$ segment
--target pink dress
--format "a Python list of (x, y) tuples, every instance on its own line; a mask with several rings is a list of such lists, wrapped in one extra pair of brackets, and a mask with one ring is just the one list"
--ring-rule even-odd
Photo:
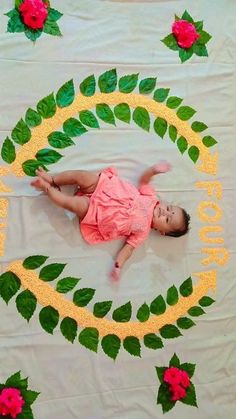
[(113, 167), (109, 167), (101, 172), (97, 186), (95, 190), (90, 197), (90, 202), (88, 211), (84, 218), (80, 223), (80, 227), (83, 238), (89, 243), (94, 244), (126, 237), (126, 242), (135, 247), (141, 244), (147, 237), (150, 231), (154, 208), (157, 202), (154, 190), (150, 185), (143, 185), (138, 190), (134, 185), (119, 178), (116, 171)]

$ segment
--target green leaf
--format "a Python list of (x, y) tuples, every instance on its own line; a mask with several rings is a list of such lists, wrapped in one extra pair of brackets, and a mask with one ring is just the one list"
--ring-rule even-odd
[(73, 319), (69, 317), (65, 317), (62, 321), (60, 325), (60, 330), (64, 337), (72, 343), (73, 343), (76, 337), (77, 333), (77, 322)]
[(197, 405), (195, 389), (194, 385), (191, 382), (190, 385), (186, 390), (186, 396), (184, 398), (180, 399), (180, 403), (181, 402), (185, 404), (193, 406), (198, 407)]
[(45, 263), (45, 262), (48, 258), (48, 256), (36, 255), (28, 257), (23, 261), (23, 267), (26, 269), (32, 269), (30, 270), (36, 269)]
[(148, 320), (150, 315), (150, 311), (149, 307), (145, 302), (138, 310), (136, 318), (141, 322), (144, 322)]
[(32, 316), (33, 315), (37, 305), (37, 300), (33, 293), (29, 290), (25, 290), (19, 294), (18, 295), (16, 299), (16, 305), (18, 312), (23, 316), (21, 317), (25, 318), (28, 322)]
[(131, 354), (131, 355), (141, 357), (141, 346), (138, 338), (133, 336), (128, 336), (124, 339), (123, 343), (123, 346), (125, 350)]
[(196, 112), (194, 109), (188, 106), (182, 106), (178, 109), (177, 114), (177, 115), (181, 120), (185, 121), (190, 119)]
[(64, 148), (68, 147), (75, 144), (68, 135), (58, 131), (55, 131), (50, 134), (49, 133), (48, 140), (49, 144), (53, 147), (61, 149)]
[(83, 307), (87, 305), (92, 299), (95, 293), (95, 289), (87, 288), (83, 288), (78, 290), (74, 293), (73, 300), (74, 304), (80, 307)]
[(85, 96), (93, 96), (95, 92), (96, 83), (94, 75), (92, 75), (88, 77), (80, 84), (80, 89), (81, 93)]
[(132, 312), (132, 308), (130, 300), (129, 302), (121, 306), (114, 310), (112, 317), (114, 321), (119, 322), (127, 322), (130, 320)]
[(195, 27), (197, 32), (203, 29), (203, 21), (195, 21), (197, 22), (193, 22), (193, 24)]
[(212, 298), (208, 296), (204, 296), (199, 300), (199, 304), (203, 307), (206, 307), (211, 305), (211, 304), (215, 302), (216, 301), (212, 299)]
[(135, 88), (137, 84), (138, 80), (138, 77), (139, 73), (135, 74), (129, 75), (124, 76), (119, 79), (119, 91), (123, 93), (128, 93), (132, 92)]
[(182, 317), (177, 320), (177, 326), (182, 329), (188, 329), (194, 326), (195, 326), (195, 324), (190, 318), (186, 317)]
[(157, 336), (153, 333), (149, 333), (144, 336), (144, 342), (145, 346), (151, 349), (153, 349), (155, 350), (163, 347), (164, 346), (160, 337)]
[(115, 119), (113, 113), (111, 109), (107, 104), (104, 103), (96, 105), (96, 112), (98, 117), (105, 122), (113, 125), (117, 125), (115, 123)]
[(170, 89), (161, 88), (156, 90), (155, 90), (154, 94), (153, 99), (158, 102), (164, 102), (167, 97), (169, 93), (169, 91)]
[(198, 121), (194, 121), (191, 126), (192, 130), (196, 132), (201, 132), (208, 128), (208, 126), (202, 122)]
[(20, 14), (16, 11), (17, 13), (12, 14), (8, 22), (7, 27), (7, 32), (13, 33), (18, 32), (16, 33), (24, 32), (25, 27), (22, 21), (21, 22)]
[(37, 110), (40, 115), (45, 119), (50, 118), (56, 113), (56, 104), (53, 93), (51, 93), (51, 94), (45, 97), (38, 102), (37, 106)]
[(28, 126), (33, 127), (35, 127), (41, 124), (42, 120), (41, 116), (34, 110), (30, 108), (26, 111), (25, 120)]
[(39, 162), (40, 161), (35, 160), (31, 159), (33, 160), (28, 160), (24, 162), (23, 161), (22, 167), (25, 174), (32, 177), (36, 176), (36, 169), (38, 169), (41, 165), (46, 171), (46, 167)]
[(179, 57), (182, 63), (186, 61), (192, 57), (194, 51), (193, 49), (193, 45), (192, 47), (187, 49), (181, 48), (179, 48)]
[(28, 378), (24, 379), (21, 378), (21, 371), (19, 371), (15, 373), (6, 380), (5, 387), (16, 387), (22, 390), (25, 389), (26, 391), (28, 384)]
[(70, 118), (66, 120), (63, 125), (63, 129), (65, 133), (66, 134), (71, 137), (81, 136), (83, 134), (87, 132), (87, 129), (82, 125), (80, 121), (74, 118)]
[(179, 288), (180, 293), (183, 297), (187, 297), (192, 294), (193, 290), (192, 282), (192, 278), (190, 277), (184, 281)]
[(51, 8), (49, 8), (48, 11), (48, 19), (51, 21), (56, 21), (60, 19), (63, 15), (62, 13), (55, 9)]
[(17, 16), (15, 17), (19, 16), (19, 11), (15, 8), (13, 9), (12, 9), (8, 12), (3, 15), (10, 17), (8, 18), (10, 18), (14, 16)]
[(41, 279), (44, 281), (48, 282), (53, 280), (57, 278), (65, 268), (66, 264), (57, 263), (53, 263), (44, 267), (40, 270), (39, 277)]
[(31, 407), (26, 405), (23, 408), (22, 413), (20, 413), (17, 417), (17, 419), (34, 419), (33, 413)]
[(12, 139), (17, 143), (21, 145), (25, 144), (26, 143), (30, 140), (31, 136), (31, 132), (29, 128), (23, 120), (22, 118), (17, 124), (13, 130), (12, 133)]
[(97, 352), (98, 345), (99, 339), (99, 333), (97, 329), (96, 328), (88, 327), (81, 331), (81, 332), (79, 335), (79, 341), (82, 345), (91, 350), (95, 352)]
[(159, 117), (158, 116), (154, 122), (154, 129), (157, 134), (162, 138), (163, 138), (167, 130), (167, 121), (164, 119)]
[(169, 136), (172, 141), (175, 142), (177, 137), (177, 130), (175, 126), (171, 125), (169, 127)]
[(100, 76), (98, 80), (98, 85), (102, 93), (109, 93), (113, 92), (116, 88), (117, 84), (117, 73), (115, 67), (114, 69), (107, 71), (101, 75)]
[(159, 296), (155, 298), (152, 302), (150, 306), (150, 309), (151, 313), (158, 315), (164, 313), (166, 309), (166, 304), (163, 297), (160, 294)]
[(170, 49), (175, 51), (179, 49), (179, 47), (176, 39), (174, 35), (172, 34), (170, 34), (168, 35), (160, 41), (162, 42)]
[(180, 369), (181, 369), (187, 372), (190, 378), (194, 375), (195, 369), (196, 364), (188, 363), (184, 363), (180, 365)]
[(203, 45), (194, 44), (193, 47), (193, 52), (198, 56), (208, 56), (208, 52), (206, 47), (207, 46)]
[(93, 313), (95, 317), (99, 318), (103, 318), (110, 310), (112, 305), (112, 301), (105, 301), (101, 302), (95, 303), (93, 310)]
[(212, 37), (209, 33), (203, 30), (199, 30), (198, 32), (200, 36), (201, 37), (197, 40), (197, 44), (202, 44), (204, 45), (209, 42), (209, 41)]
[(177, 142), (177, 146), (179, 150), (181, 153), (182, 154), (187, 150), (188, 146), (187, 139), (186, 141), (185, 137), (182, 136), (178, 138)]
[(36, 155), (36, 159), (41, 163), (46, 165), (56, 163), (64, 156), (54, 150), (48, 149), (42, 149), (38, 151)]
[(148, 112), (145, 108), (141, 107), (136, 107), (133, 113), (133, 119), (136, 124), (140, 127), (148, 132), (150, 128), (150, 117)]
[(104, 353), (114, 360), (115, 360), (119, 352), (121, 344), (119, 337), (113, 334), (109, 334), (109, 335), (104, 336), (101, 342), (102, 350), (103, 348)]
[(80, 119), (83, 124), (92, 128), (99, 128), (99, 124), (97, 118), (95, 117), (91, 111), (85, 110), (83, 112), (82, 110), (79, 114)]
[(194, 23), (194, 21), (190, 14), (186, 11), (188, 10), (185, 10), (181, 18), (182, 20), (186, 20), (191, 23)]
[(25, 26), (24, 31), (27, 38), (34, 42), (40, 37), (42, 33), (42, 29), (34, 30), (30, 28)]
[(155, 367), (158, 378), (160, 382), (160, 383), (164, 383), (164, 377), (163, 379), (164, 373), (167, 369), (167, 367)]
[(174, 367), (179, 368), (180, 366), (180, 361), (177, 355), (176, 356), (175, 352), (171, 359), (169, 363), (169, 367)]
[(205, 314), (205, 312), (201, 307), (195, 306), (193, 307), (192, 307), (188, 310), (188, 314), (192, 316), (197, 317), (201, 315)]
[(40, 394), (40, 393), (35, 391), (29, 390), (21, 390), (21, 394), (23, 398), (23, 399), (27, 405), (30, 405), (34, 403), (34, 402)]
[(139, 84), (139, 93), (142, 94), (150, 94), (154, 89), (156, 85), (156, 78), (148, 78), (141, 80), (141, 82)]
[(71, 79), (62, 86), (58, 91), (56, 95), (56, 102), (58, 107), (63, 108), (68, 106), (74, 101), (75, 93), (73, 79)]
[(159, 388), (158, 393), (157, 400), (157, 404), (161, 404), (162, 406), (163, 413), (165, 413), (169, 411), (175, 406), (176, 402), (171, 400), (169, 388), (167, 384), (166, 383), (162, 383)]
[(53, 334), (53, 332), (58, 323), (59, 319), (59, 314), (57, 310), (50, 306), (46, 306), (40, 311), (39, 316), (40, 323), (43, 329), (48, 332), (48, 333)]
[(118, 119), (126, 123), (130, 123), (131, 115), (131, 113), (129, 105), (125, 103), (123, 103), (116, 105), (114, 108), (114, 113), (117, 119)]
[(195, 146), (191, 146), (188, 150), (188, 154), (191, 159), (194, 163), (196, 163), (199, 157), (200, 153), (199, 149), (197, 149), (199, 148)]
[(177, 337), (182, 336), (181, 332), (179, 330), (176, 326), (169, 324), (167, 324), (160, 329), (160, 333), (163, 338), (168, 339), (176, 338)]
[(4, 161), (10, 164), (15, 160), (16, 156), (15, 147), (12, 141), (7, 137), (4, 141), (2, 147), (1, 152), (1, 156)]
[(53, 36), (62, 36), (62, 34), (58, 25), (57, 22), (54, 21), (47, 18), (43, 27), (43, 32), (44, 32)]
[(66, 278), (60, 279), (57, 284), (56, 289), (56, 291), (60, 293), (64, 293), (64, 294), (70, 291), (76, 286), (80, 279), (81, 278), (67, 277)]
[(172, 96), (168, 98), (166, 103), (167, 105), (167, 107), (171, 108), (169, 109), (173, 109), (177, 108), (182, 102), (184, 100), (180, 98), (175, 96)]
[(167, 301), (168, 305), (175, 305), (178, 301), (179, 297), (178, 296), (178, 291), (175, 285), (174, 285), (168, 289), (167, 294)]
[(7, 305), (9, 301), (14, 295), (15, 295), (20, 288), (21, 284), (20, 280), (17, 275), (10, 271), (7, 271), (0, 276), (0, 295), (6, 303)]
[(18, 9), (21, 4), (21, 2), (22, 4), (24, 0), (15, 0), (15, 8)]
[(217, 141), (211, 136), (204, 136), (202, 140), (203, 144), (207, 147), (211, 147), (215, 145), (216, 143), (217, 145)]

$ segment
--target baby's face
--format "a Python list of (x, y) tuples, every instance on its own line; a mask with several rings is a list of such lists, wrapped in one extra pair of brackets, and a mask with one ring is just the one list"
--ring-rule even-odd
[(184, 221), (182, 208), (163, 202), (159, 202), (154, 209), (153, 214), (152, 227), (157, 230), (163, 235), (167, 234), (176, 230), (182, 230)]

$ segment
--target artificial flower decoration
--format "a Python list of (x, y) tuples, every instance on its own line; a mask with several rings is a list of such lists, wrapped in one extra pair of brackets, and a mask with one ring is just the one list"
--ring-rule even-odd
[(28, 390), (28, 379), (22, 379), (19, 371), (7, 379), (6, 384), (0, 384), (0, 417), (6, 417), (6, 419), (13, 419), (22, 418), (33, 419), (33, 415), (31, 407), (32, 403), (35, 401), (39, 394), (39, 393), (34, 391)]
[(156, 367), (156, 371), (161, 384), (159, 388), (157, 400), (157, 404), (161, 404), (162, 406), (163, 414), (170, 410), (174, 407), (177, 401), (193, 406), (197, 407), (197, 403), (196, 399), (195, 388), (193, 384), (190, 380), (194, 373), (195, 368), (195, 364), (187, 363), (180, 364), (180, 361), (176, 354), (174, 354), (169, 363), (169, 367)]
[(52, 35), (57, 36), (61, 36), (61, 32), (57, 22), (63, 14), (56, 10), (51, 8), (49, 0), (15, 0), (15, 8), (9, 11), (6, 15), (10, 18), (8, 22), (7, 29), (8, 32), (24, 32), (25, 34), (30, 40), (35, 41), (41, 36), (42, 32)]
[(211, 35), (203, 30), (203, 21), (196, 21), (196, 23), (186, 10), (181, 18), (175, 15), (175, 20), (172, 25), (172, 33), (166, 36), (165, 38), (161, 40), (167, 47), (175, 51), (178, 51), (180, 59), (182, 63), (190, 58), (194, 54), (201, 56), (208, 56), (208, 52), (206, 46), (207, 42), (211, 39)]

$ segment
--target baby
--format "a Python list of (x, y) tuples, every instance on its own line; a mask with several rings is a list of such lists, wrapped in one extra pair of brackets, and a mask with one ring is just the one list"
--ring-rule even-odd
[[(94, 244), (124, 237), (126, 242), (118, 254), (111, 274), (112, 280), (119, 280), (121, 269), (126, 261), (132, 254), (134, 249), (142, 243), (148, 236), (151, 228), (159, 231), (163, 235), (178, 237), (188, 233), (190, 217), (185, 210), (180, 207), (164, 203), (157, 200), (153, 187), (149, 185), (152, 176), (167, 172), (171, 169), (170, 165), (163, 161), (145, 170), (139, 180), (138, 188), (118, 176), (116, 170), (112, 167), (106, 168), (100, 172), (96, 172), (79, 170), (67, 171), (51, 176), (40, 167), (36, 172), (38, 177), (30, 184), (37, 189), (44, 191), (55, 204), (76, 214), (79, 218), (81, 234), (89, 244)], [(59, 187), (63, 185), (76, 185), (76, 190), (73, 197), (63, 193)]]

